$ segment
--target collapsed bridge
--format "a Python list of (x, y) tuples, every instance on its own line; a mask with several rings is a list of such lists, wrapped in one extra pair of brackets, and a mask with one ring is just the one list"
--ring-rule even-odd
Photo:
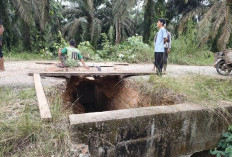
[[(142, 156), (170, 156), (174, 157), (185, 156), (194, 156), (194, 153), (212, 149), (217, 145), (222, 133), (226, 131), (230, 121), (230, 115), (232, 112), (232, 104), (226, 103), (212, 109), (207, 108), (200, 105), (188, 103), (180, 103), (178, 104), (174, 101), (169, 104), (160, 103), (160, 105), (152, 106), (152, 98), (148, 101), (139, 93), (130, 81), (130, 76), (136, 76), (153, 75), (155, 72), (106, 72), (42, 72), (38, 75), (53, 77), (65, 77), (67, 80), (67, 85), (64, 93), (65, 102), (73, 104), (73, 114), (69, 116), (70, 124), (70, 135), (73, 142), (77, 144), (82, 143), (89, 146), (90, 155), (98, 157), (109, 156)], [(222, 119), (220, 115), (224, 110), (228, 112), (228, 117)]]

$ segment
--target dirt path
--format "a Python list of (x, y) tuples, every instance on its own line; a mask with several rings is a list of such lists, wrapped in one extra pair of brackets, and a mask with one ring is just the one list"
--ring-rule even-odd
[[(43, 71), (47, 69), (51, 69), (55, 67), (55, 65), (47, 64), (36, 64), (36, 61), (9, 61), (5, 63), (6, 72), (0, 72), (0, 86), (22, 87), (32, 87), (34, 86), (33, 77), (28, 75), (29, 72), (38, 72)], [(168, 68), (167, 72), (167, 76), (172, 76), (177, 77), (182, 75), (193, 74), (205, 75), (210, 76), (224, 78), (230, 78), (221, 76), (217, 73), (215, 68), (211, 66), (193, 66), (173, 65), (169, 65)], [(116, 65), (118, 66), (102, 68), (102, 71), (122, 71), (120, 70), (127, 71), (138, 71), (149, 72), (153, 68), (153, 64), (131, 64), (128, 66), (122, 66)], [(44, 86), (54, 86), (61, 83), (65, 81), (66, 80), (62, 78), (42, 77), (42, 82)], [(89, 72), (90, 71), (97, 71), (97, 69), (95, 68), (90, 68)], [(75, 71), (86, 71), (85, 69), (81, 68)], [(87, 65), (93, 65), (93, 63), (87, 63)], [(109, 62), (108, 64), (112, 65), (114, 64)], [(95, 65), (97, 64), (96, 62)]]

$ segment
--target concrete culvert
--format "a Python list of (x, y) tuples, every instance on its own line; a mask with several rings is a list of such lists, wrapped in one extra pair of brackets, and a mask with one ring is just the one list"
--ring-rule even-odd
[[(134, 108), (152, 106), (169, 105), (173, 105), (184, 101), (183, 96), (181, 96), (172, 92), (167, 89), (163, 89), (155, 92), (153, 91), (148, 92), (143, 90), (139, 84), (133, 79), (128, 78), (126, 79), (121, 79), (118, 77), (114, 77), (110, 77), (88, 78), (72, 77), (67, 80), (67, 85), (66, 89), (64, 93), (64, 98), (65, 104), (69, 104), (72, 108), (74, 114), (97, 112), (116, 110)], [(144, 87), (146, 89), (148, 88)]]

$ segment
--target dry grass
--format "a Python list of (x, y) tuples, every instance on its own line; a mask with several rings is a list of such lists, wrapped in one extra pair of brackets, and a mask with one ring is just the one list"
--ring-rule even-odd
[(59, 90), (50, 89), (47, 93), (49, 96), (49, 102), (51, 110), (53, 117), (53, 122), (49, 123), (43, 122), (40, 120), (39, 111), (37, 106), (37, 102), (34, 89), (14, 89), (6, 87), (0, 87), (0, 150), (0, 156), (62, 156), (66, 156), (71, 153), (70, 150), (71, 145), (68, 134), (68, 118), (67, 120), (68, 111), (63, 111), (62, 106), (60, 95)]
[(212, 105), (216, 105), (222, 101), (232, 101), (232, 80), (223, 80), (206, 76), (194, 75), (188, 75), (181, 77), (176, 78), (170, 77), (165, 77), (151, 76), (149, 81), (140, 80), (136, 83), (142, 94), (147, 96), (145, 98), (151, 98), (151, 105), (167, 105), (180, 103), (185, 102), (191, 102), (207, 106)]

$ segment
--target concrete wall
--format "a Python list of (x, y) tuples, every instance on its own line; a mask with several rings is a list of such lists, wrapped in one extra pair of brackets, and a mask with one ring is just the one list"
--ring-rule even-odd
[[(110, 157), (177, 157), (184, 155), (187, 155), (204, 150), (208, 150), (213, 148), (217, 145), (222, 133), (226, 131), (228, 126), (224, 118), (223, 118), (211, 110), (198, 105), (190, 104), (178, 104), (180, 105), (166, 106), (161, 106), (111, 111), (99, 113), (95, 113), (76, 115), (70, 115), (70, 135), (73, 142), (88, 144), (89, 146), (90, 152), (93, 157), (101, 157), (105, 156)], [(224, 108), (232, 114), (232, 104), (227, 104), (222, 106)]]

